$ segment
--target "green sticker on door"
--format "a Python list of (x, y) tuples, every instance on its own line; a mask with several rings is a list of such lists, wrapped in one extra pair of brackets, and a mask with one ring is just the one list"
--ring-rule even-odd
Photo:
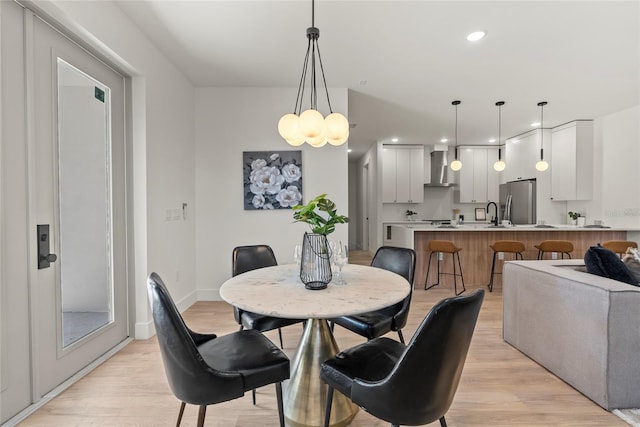
[(95, 92), (94, 94), (95, 98), (104, 103), (104, 97), (105, 93), (104, 90), (101, 89), (97, 87), (95, 87)]

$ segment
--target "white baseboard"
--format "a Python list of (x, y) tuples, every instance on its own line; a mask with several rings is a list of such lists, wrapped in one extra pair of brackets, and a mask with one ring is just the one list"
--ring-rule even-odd
[(152, 320), (145, 322), (136, 322), (135, 326), (134, 337), (136, 339), (145, 340), (150, 338), (155, 335), (155, 328)]
[(197, 291), (197, 301), (222, 301), (222, 299), (219, 294), (219, 290), (217, 289), (201, 289)]

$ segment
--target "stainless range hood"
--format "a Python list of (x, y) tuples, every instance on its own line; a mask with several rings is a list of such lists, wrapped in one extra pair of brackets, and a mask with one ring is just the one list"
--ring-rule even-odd
[(433, 151), (430, 153), (431, 161), (431, 182), (424, 185), (427, 187), (447, 187), (456, 186), (457, 184), (449, 181), (448, 176), (447, 151)]

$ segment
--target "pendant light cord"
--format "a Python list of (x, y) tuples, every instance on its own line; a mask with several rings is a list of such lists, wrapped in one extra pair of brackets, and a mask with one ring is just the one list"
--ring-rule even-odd
[(498, 154), (498, 160), (501, 161), (501, 110), (502, 106), (506, 103), (503, 101), (499, 101), (495, 103), (499, 108), (499, 128), (498, 147), (499, 147)]
[(309, 59), (311, 56), (311, 66), (310, 87), (311, 91), (310, 98), (310, 108), (317, 110), (317, 104), (318, 100), (317, 91), (316, 56), (316, 51), (321, 72), (322, 80), (325, 88), (325, 92), (330, 113), (333, 113), (327, 85), (318, 41), (319, 37), (319, 30), (315, 26), (315, 1), (312, 0), (312, 24), (307, 30), (308, 45), (303, 63), (303, 67), (297, 93), (295, 106), (293, 113), (299, 115), (302, 110), (302, 102), (304, 97), (305, 87), (305, 82), (307, 77), (309, 65)]
[(540, 160), (543, 161), (544, 159), (543, 152), (544, 148), (543, 144), (544, 136), (543, 119), (544, 115), (543, 110), (544, 112), (544, 106), (548, 103), (545, 101), (537, 103), (541, 108), (540, 132), (541, 136), (540, 155)]

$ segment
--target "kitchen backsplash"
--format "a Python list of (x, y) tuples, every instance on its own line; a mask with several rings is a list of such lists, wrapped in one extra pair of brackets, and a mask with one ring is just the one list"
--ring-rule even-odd
[(383, 221), (393, 221), (406, 220), (406, 216), (405, 212), (410, 209), (418, 213), (414, 219), (453, 219), (453, 209), (460, 209), (460, 213), (464, 215), (465, 221), (475, 221), (475, 208), (480, 207), (486, 207), (486, 204), (463, 204), (455, 203), (454, 196), (454, 189), (451, 187), (425, 187), (424, 202), (419, 204), (411, 203), (402, 204), (388, 203), (383, 204)]

